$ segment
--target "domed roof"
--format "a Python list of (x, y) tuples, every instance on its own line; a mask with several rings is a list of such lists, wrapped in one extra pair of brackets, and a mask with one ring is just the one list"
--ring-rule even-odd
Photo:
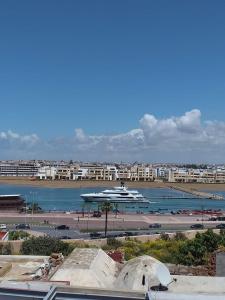
[(120, 272), (118, 277), (115, 282), (115, 287), (119, 289), (148, 291), (151, 286), (159, 285), (161, 278), (159, 278), (161, 274), (166, 274), (167, 278), (170, 278), (169, 272), (166, 266), (162, 263), (156, 259), (150, 256), (145, 255), (143, 256), (137, 257), (128, 261), (124, 266)]

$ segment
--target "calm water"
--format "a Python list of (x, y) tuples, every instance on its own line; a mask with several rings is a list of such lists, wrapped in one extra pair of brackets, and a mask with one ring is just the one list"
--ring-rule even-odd
[[(51, 210), (72, 211), (81, 210), (84, 204), (83, 200), (79, 197), (81, 193), (100, 192), (104, 188), (92, 188), (72, 189), (33, 187), (29, 187), (10, 185), (0, 185), (0, 194), (22, 194), (27, 202), (38, 202), (41, 207), (45, 210)], [(152, 199), (150, 205), (142, 204), (120, 204), (119, 209), (127, 211), (142, 211), (147, 212), (151, 210), (155, 211), (159, 209), (167, 211), (183, 209), (201, 209), (202, 207), (205, 209), (221, 209), (225, 210), (225, 200), (192, 199), (179, 199), (177, 198), (191, 196), (189, 195), (178, 191), (167, 189), (149, 189), (139, 188), (138, 190), (145, 196)], [(173, 197), (173, 199), (153, 199), (159, 197), (164, 197), (166, 196)], [(221, 195), (225, 196), (225, 192), (213, 192)], [(93, 205), (89, 209), (96, 209)]]

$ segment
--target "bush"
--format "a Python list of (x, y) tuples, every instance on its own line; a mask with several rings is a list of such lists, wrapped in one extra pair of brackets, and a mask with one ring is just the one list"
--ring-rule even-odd
[(123, 243), (119, 240), (117, 240), (117, 239), (113, 237), (114, 238), (107, 238), (107, 245), (111, 247), (111, 249), (117, 249), (123, 245)]
[(11, 247), (10, 243), (5, 243), (7, 244), (1, 244), (0, 247), (0, 254), (3, 255), (10, 255), (12, 254)]
[(17, 240), (26, 239), (31, 235), (27, 233), (28, 232), (22, 231), (10, 231), (9, 234), (9, 240)]
[(174, 235), (174, 240), (179, 241), (180, 240), (185, 241), (183, 240), (187, 240), (187, 238), (184, 233), (180, 232), (176, 232), (175, 237)]
[(171, 239), (170, 238), (168, 234), (164, 233), (163, 232), (160, 236), (160, 239), (167, 241)]
[(65, 256), (69, 255), (73, 250), (75, 247), (74, 245), (67, 243), (64, 242), (56, 238), (48, 237), (32, 237), (22, 243), (21, 252), (21, 254), (28, 255), (44, 255), (48, 256), (52, 253), (54, 252), (61, 253)]

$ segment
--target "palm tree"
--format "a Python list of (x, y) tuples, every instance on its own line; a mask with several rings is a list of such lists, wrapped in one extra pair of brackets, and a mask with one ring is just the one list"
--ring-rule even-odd
[(31, 205), (29, 207), (29, 211), (31, 211), (33, 213), (37, 213), (42, 211), (42, 209), (39, 205), (38, 203), (34, 202), (28, 204)]
[(113, 207), (111, 203), (112, 202), (106, 201), (101, 205), (101, 210), (105, 212), (105, 237), (107, 236), (108, 222), (108, 213), (111, 209), (112, 210)]

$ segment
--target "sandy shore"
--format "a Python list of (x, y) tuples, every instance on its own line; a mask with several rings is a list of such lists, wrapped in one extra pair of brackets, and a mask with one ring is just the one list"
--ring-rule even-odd
[[(52, 188), (84, 188), (107, 187), (112, 187), (120, 184), (119, 182), (111, 181), (69, 181), (57, 180), (53, 181), (45, 180), (47, 181), (37, 180), (32, 180), (28, 178), (23, 177), (17, 178), (19, 177), (0, 177), (0, 184), (20, 185), (23, 186), (45, 187)], [(126, 182), (126, 186), (132, 188), (167, 188), (173, 186), (184, 188), (192, 190), (221, 191), (225, 191), (225, 184), (204, 184), (186, 183), (188, 184), (182, 183), (176, 183), (150, 182)]]

